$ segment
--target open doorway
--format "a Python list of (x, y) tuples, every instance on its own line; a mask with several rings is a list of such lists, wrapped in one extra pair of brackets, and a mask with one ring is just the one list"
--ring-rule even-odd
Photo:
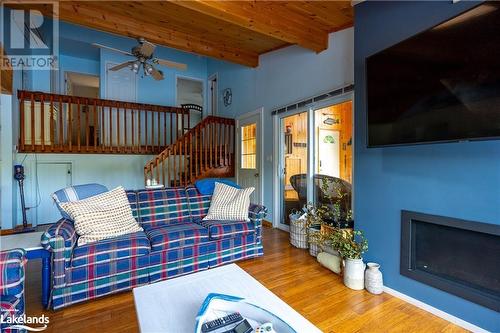
[(204, 85), (202, 80), (195, 79), (191, 78), (181, 77), (177, 77), (176, 88), (176, 98), (177, 106), (182, 106), (190, 108), (190, 121), (189, 128), (193, 127), (201, 121), (202, 119), (204, 100)]
[[(65, 72), (65, 90), (67, 95), (91, 98), (99, 98), (100, 94), (100, 83), (99, 76), (88, 74), (73, 72)], [(99, 140), (100, 135), (99, 130), (99, 126), (96, 127), (92, 124), (99, 124), (99, 118), (98, 113), (96, 121), (94, 123), (94, 113), (89, 110), (89, 105), (81, 105), (81, 109), (77, 111), (78, 105), (73, 104), (71, 112), (74, 116), (80, 112), (84, 115), (83, 116), (88, 117), (88, 124), (84, 121), (80, 122), (80, 129), (77, 128), (79, 122), (72, 122), (72, 142), (77, 142), (78, 136), (80, 134), (80, 140), (84, 143), (87, 128), (85, 127), (88, 125), (89, 137), (89, 145), (93, 146), (95, 137)], [(97, 132), (95, 136), (93, 132)], [(99, 145), (98, 141), (95, 145)]]

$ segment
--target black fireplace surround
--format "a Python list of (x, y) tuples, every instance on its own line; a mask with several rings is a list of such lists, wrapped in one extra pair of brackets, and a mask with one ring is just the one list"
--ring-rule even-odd
[(401, 210), (401, 244), (400, 273), (405, 276), (445, 291), (494, 310), (500, 313), (500, 225), (495, 225), (409, 211)]

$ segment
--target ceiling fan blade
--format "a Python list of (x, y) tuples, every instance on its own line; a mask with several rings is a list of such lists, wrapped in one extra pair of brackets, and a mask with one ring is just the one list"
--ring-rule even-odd
[(162, 71), (157, 69), (153, 66), (151, 66), (152, 70), (151, 72), (151, 76), (156, 80), (162, 80), (164, 79), (164, 75)]
[(108, 69), (112, 71), (117, 71), (123, 68), (131, 66), (134, 62), (135, 61), (128, 61), (117, 65), (110, 68)]
[(156, 47), (154, 44), (145, 40), (141, 40), (140, 43), (139, 47), (138, 45), (138, 50), (144, 57), (148, 58), (152, 56), (154, 51)]
[(131, 56), (135, 56), (132, 53), (125, 51), (114, 48), (100, 44), (96, 43), (92, 43), (91, 45), (95, 47), (106, 49), (116, 52), (126, 55)]
[(179, 63), (172, 61), (161, 59), (155, 58), (153, 61), (157, 64), (158, 64), (172, 68), (178, 69), (181, 70), (187, 70), (187, 65), (182, 63)]

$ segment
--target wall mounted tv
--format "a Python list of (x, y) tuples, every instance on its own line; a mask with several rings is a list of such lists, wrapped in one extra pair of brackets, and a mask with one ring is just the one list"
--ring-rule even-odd
[(464, 13), (373, 55), (366, 59), (368, 142), (369, 147), (468, 140), (500, 139), (500, 3), (486, 2)]

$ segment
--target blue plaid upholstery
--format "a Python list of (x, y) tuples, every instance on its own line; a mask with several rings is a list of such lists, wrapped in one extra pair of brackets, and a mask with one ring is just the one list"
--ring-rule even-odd
[(146, 231), (82, 246), (76, 246), (78, 237), (71, 221), (63, 219), (52, 225), (42, 237), (42, 244), (48, 250), (53, 252), (53, 285), (51, 295), (51, 307), (55, 309), (121, 291), (128, 290), (137, 286), (202, 270), (243, 259), (261, 256), (263, 252), (261, 240), (262, 220), (267, 212), (266, 207), (251, 204), (249, 208), (249, 222), (227, 221), (199, 221), (207, 214), (210, 204), (211, 196), (201, 196), (195, 187), (189, 186), (185, 188), (172, 188), (160, 190), (126, 191), (135, 218), (140, 222)]
[(153, 282), (194, 272), (206, 269), (209, 267), (209, 256), (208, 252), (211, 247), (210, 243), (206, 243), (193, 246), (158, 252), (155, 252), (150, 255), (150, 282)]
[(92, 281), (103, 278), (109, 278), (116, 275), (120, 275), (126, 278), (130, 278), (134, 276), (136, 271), (142, 268), (146, 269), (149, 265), (149, 255), (145, 255), (124, 259), (119, 259), (108, 262), (97, 263), (92, 265), (88, 265), (69, 268), (66, 275), (67, 285), (73, 285), (78, 283)]
[(147, 230), (147, 234), (151, 242), (152, 251), (158, 251), (174, 249), (189, 246), (196, 245), (207, 242), (209, 241), (208, 230), (200, 225), (193, 223), (185, 223), (176, 225), (160, 226)]
[(126, 190), (126, 194), (130, 205), (133, 217), (139, 222), (139, 214), (137, 198), (137, 192), (132, 190)]
[(209, 263), (210, 267), (214, 267), (240, 260), (246, 259), (258, 256), (263, 254), (262, 245), (255, 242), (256, 238), (254, 234), (250, 234), (243, 237), (238, 237), (227, 239), (222, 239), (214, 242), (210, 251), (210, 261)]
[(96, 242), (87, 244), (80, 246), (76, 246), (73, 250), (73, 255), (71, 265), (72, 267), (76, 267), (92, 265), (109, 262), (119, 259), (125, 259), (148, 254), (150, 250), (150, 243), (148, 238), (144, 232), (140, 231), (110, 239), (103, 240)]
[(63, 218), (70, 219), (70, 216), (60, 207), (60, 203), (73, 201), (80, 200), (103, 193), (108, 191), (107, 187), (100, 184), (92, 183), (90, 184), (76, 185), (72, 186), (59, 190), (52, 194), (52, 197)]
[(239, 221), (233, 221), (211, 220), (202, 220), (197, 222), (209, 230), (209, 235), (211, 240), (226, 238), (232, 238), (246, 235), (250, 233), (255, 233), (255, 226), (253, 222)]
[(50, 251), (53, 253), (52, 257), (53, 287), (64, 286), (66, 283), (65, 278), (66, 274), (66, 270), (70, 265), (73, 250), (78, 238), (72, 221), (63, 218), (54, 224), (50, 226), (48, 230), (41, 236), (41, 244), (45, 249)]
[[(6, 318), (18, 317), (24, 314), (24, 290), (25, 268), (26, 258), (24, 249), (14, 249), (0, 252), (0, 314), (7, 322)], [(10, 329), (8, 323), (2, 323), (0, 329), (2, 333), (7, 333), (14, 332), (19, 333), (24, 332), (26, 330)]]
[[(130, 261), (140, 258), (139, 262), (141, 265), (136, 267), (132, 270), (122, 272), (102, 278), (90, 280), (72, 284), (65, 287), (55, 288), (52, 291), (52, 307), (54, 310), (77, 303), (97, 298), (103, 296), (131, 289), (149, 283), (149, 271), (145, 262), (149, 262), (148, 256), (143, 256), (130, 259), (126, 259)], [(111, 268), (117, 267), (115, 265)]]
[(146, 229), (157, 226), (168, 224), (175, 224), (187, 222), (191, 222), (191, 218), (185, 188), (166, 188), (168, 189), (148, 190), (141, 190), (137, 192), (139, 215), (141, 225)]
[(189, 206), (193, 222), (197, 222), (206, 216), (208, 212), (210, 206), (211, 200), (211, 195), (201, 195), (197, 188), (193, 186), (189, 186), (185, 188), (187, 193)]

